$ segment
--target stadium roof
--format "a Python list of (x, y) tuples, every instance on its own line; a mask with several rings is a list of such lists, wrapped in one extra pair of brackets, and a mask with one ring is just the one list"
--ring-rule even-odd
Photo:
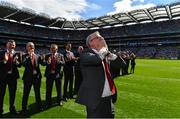
[(81, 29), (94, 29), (110, 27), (123, 26), (125, 25), (138, 24), (150, 22), (155, 22), (167, 20), (180, 19), (180, 2), (168, 5), (154, 7), (147, 9), (134, 10), (134, 11), (123, 13), (118, 13), (113, 15), (109, 15), (100, 17), (83, 20), (70, 21), (62, 17), (54, 18), (52, 18), (48, 15), (44, 13), (40, 13), (38, 14), (33, 10), (25, 8), (20, 9), (13, 4), (5, 2), (0, 2), (0, 19), (5, 20), (13, 21), (15, 22), (22, 23), (44, 27), (50, 28), (65, 29), (72, 29), (76, 30)]

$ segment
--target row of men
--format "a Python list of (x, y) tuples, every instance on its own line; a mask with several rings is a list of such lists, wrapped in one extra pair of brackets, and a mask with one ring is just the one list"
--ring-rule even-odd
[[(35, 47), (33, 43), (31, 42), (27, 43), (26, 47), (27, 51), (27, 53), (17, 52), (15, 51), (16, 45), (15, 41), (13, 40), (9, 40), (6, 45), (6, 49), (0, 52), (0, 75), (1, 73), (0, 82), (0, 116), (4, 115), (3, 114), (3, 103), (7, 85), (8, 85), (10, 98), (10, 105), (9, 109), (11, 114), (17, 114), (17, 112), (15, 106), (15, 101), (17, 86), (17, 79), (19, 78), (19, 74), (18, 67), (22, 67), (21, 66), (25, 67), (25, 68), (22, 79), (24, 84), (22, 102), (22, 111), (21, 111), (24, 115), (27, 111), (28, 107), (28, 99), (32, 85), (34, 89), (37, 106), (40, 112), (41, 110), (42, 112), (43, 108), (40, 94), (41, 80), (42, 77), (40, 69), (40, 65), (45, 66), (46, 66), (45, 74), (46, 80), (46, 106), (47, 108), (51, 106), (52, 104), (52, 100), (51, 96), (52, 94), (53, 84), (55, 81), (57, 93), (57, 102), (59, 106), (62, 106), (62, 100), (67, 101), (67, 98), (73, 98), (73, 81), (74, 73), (73, 66), (75, 66), (75, 93), (77, 93), (79, 89), (82, 78), (79, 65), (79, 58), (80, 54), (83, 50), (83, 48), (81, 45), (78, 49), (78, 52), (75, 57), (75, 55), (71, 51), (71, 44), (69, 43), (68, 42), (65, 46), (65, 52), (62, 54), (58, 53), (58, 47), (56, 44), (52, 44), (50, 48), (50, 53), (46, 55), (42, 55), (42, 56), (35, 54)], [(63, 97), (62, 94), (62, 84), (61, 80), (63, 76), (64, 73), (64, 82)], [(68, 86), (69, 84), (69, 96), (67, 90)]]
[[(115, 50), (112, 52), (118, 56), (116, 60), (110, 62), (111, 72), (113, 78), (117, 77), (121, 75), (122, 76), (134, 73), (135, 69), (136, 61), (135, 63), (136, 55), (133, 53), (130, 54), (127, 50), (127, 52), (123, 51), (123, 52), (120, 51), (118, 52)], [(129, 73), (129, 68), (131, 64), (130, 72)]]
[[(43, 111), (41, 100), (40, 91), (41, 79), (42, 75), (39, 66), (40, 64), (46, 67), (45, 73), (46, 81), (46, 105), (47, 107), (51, 106), (52, 102), (51, 96), (52, 94), (52, 89), (53, 83), (55, 80), (57, 92), (57, 101), (58, 105), (62, 106), (62, 100), (67, 101), (67, 98), (73, 98), (73, 78), (75, 73), (75, 94), (77, 94), (82, 81), (82, 77), (80, 67), (80, 55), (83, 51), (83, 47), (81, 45), (78, 49), (78, 53), (74, 55), (71, 51), (71, 44), (67, 43), (65, 46), (65, 52), (62, 54), (58, 53), (58, 47), (56, 44), (52, 44), (50, 50), (50, 54), (40, 56), (34, 53), (36, 48), (32, 42), (27, 43), (26, 48), (28, 53), (15, 52), (15, 48), (16, 46), (15, 41), (11, 40), (7, 44), (7, 49), (1, 52), (0, 53), (0, 73), (4, 75), (0, 79), (0, 84), (1, 88), (0, 93), (0, 113), (2, 116), (3, 110), (3, 101), (5, 93), (6, 86), (8, 85), (9, 89), (10, 99), (10, 113), (15, 114), (17, 113), (14, 105), (17, 86), (17, 80), (19, 77), (19, 73), (17, 67), (25, 66), (24, 74), (22, 78), (24, 84), (22, 104), (22, 113), (27, 113), (27, 104), (30, 91), (32, 86), (34, 87), (35, 95), (38, 109)], [(116, 53), (117, 58), (116, 58), (110, 62), (112, 78), (114, 78), (119, 75), (119, 70), (122, 66), (123, 63), (126, 64), (125, 59), (126, 57), (121, 56), (119, 53)], [(95, 42), (94, 38), (95, 39), (107, 47), (105, 41), (102, 36), (95, 32), (92, 38), (88, 42)], [(63, 95), (62, 97), (61, 82), (64, 73), (64, 84)], [(68, 82), (69, 84), (69, 96), (67, 90)], [(99, 47), (99, 42), (95, 44)], [(73, 67), (75, 67), (75, 72), (73, 72)], [(135, 63), (135, 55), (133, 59)], [(63, 71), (61, 70), (63, 66)], [(84, 59), (88, 60), (87, 58)]]

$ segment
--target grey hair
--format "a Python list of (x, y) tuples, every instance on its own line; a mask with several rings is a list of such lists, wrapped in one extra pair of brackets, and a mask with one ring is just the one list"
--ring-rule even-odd
[(26, 45), (26, 46), (33, 45), (35, 44), (32, 42), (28, 42)]
[(79, 46), (78, 48), (84, 49), (83, 46)]
[(51, 44), (51, 46), (49, 47), (53, 48), (51, 47), (56, 47), (56, 49), (58, 49), (58, 45), (56, 44)]
[(94, 38), (99, 35), (100, 37), (100, 33), (97, 31), (89, 35), (86, 39), (86, 44), (89, 48), (90, 46), (90, 41)]
[(87, 47), (90, 47), (91, 36), (89, 35), (86, 39), (86, 43)]

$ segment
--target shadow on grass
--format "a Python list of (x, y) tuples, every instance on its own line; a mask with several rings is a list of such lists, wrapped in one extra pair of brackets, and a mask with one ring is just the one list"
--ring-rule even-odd
[(3, 118), (29, 118), (34, 115), (37, 114), (43, 113), (42, 114), (42, 119), (43, 117), (45, 118), (49, 118), (45, 116), (50, 115), (46, 113), (50, 113), (48, 112), (51, 108), (58, 107), (64, 112), (69, 112), (69, 115), (66, 114), (64, 115), (60, 113), (58, 114), (58, 115), (50, 114), (51, 116), (56, 117), (54, 116), (58, 116), (59, 118), (59, 114), (61, 115), (60, 116), (67, 117), (65, 116), (75, 115), (76, 117), (80, 117), (84, 116), (71, 110), (69, 110), (63, 107), (64, 106), (59, 106), (57, 102), (57, 98), (55, 97), (53, 97), (52, 100), (52, 104), (49, 108), (45, 108), (46, 104), (45, 106), (45, 101), (43, 100), (42, 102), (44, 111), (43, 109), (43, 111), (39, 111), (37, 108), (37, 105), (38, 104), (34, 103), (28, 106), (28, 109), (26, 114), (23, 114), (19, 113), (16, 115), (10, 114), (10, 112), (3, 114)]

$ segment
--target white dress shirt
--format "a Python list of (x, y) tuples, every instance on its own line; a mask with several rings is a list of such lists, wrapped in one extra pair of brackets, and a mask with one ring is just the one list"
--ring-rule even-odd
[(106, 62), (108, 62), (108, 60), (114, 60), (118, 57), (114, 54), (109, 58), (105, 56), (110, 52), (105, 48), (102, 48), (99, 52), (95, 49), (91, 49), (97, 54), (99, 54), (97, 55), (101, 58), (104, 71), (105, 75), (104, 73), (105, 76), (105, 80), (103, 92), (101, 97), (107, 97), (112, 95), (112, 92), (111, 92), (109, 84), (106, 73), (105, 74), (106, 70), (105, 72), (105, 67), (103, 61), (106, 57)]
[(66, 50), (67, 54), (65, 55), (67, 56), (70, 61), (74, 56), (73, 52)]

